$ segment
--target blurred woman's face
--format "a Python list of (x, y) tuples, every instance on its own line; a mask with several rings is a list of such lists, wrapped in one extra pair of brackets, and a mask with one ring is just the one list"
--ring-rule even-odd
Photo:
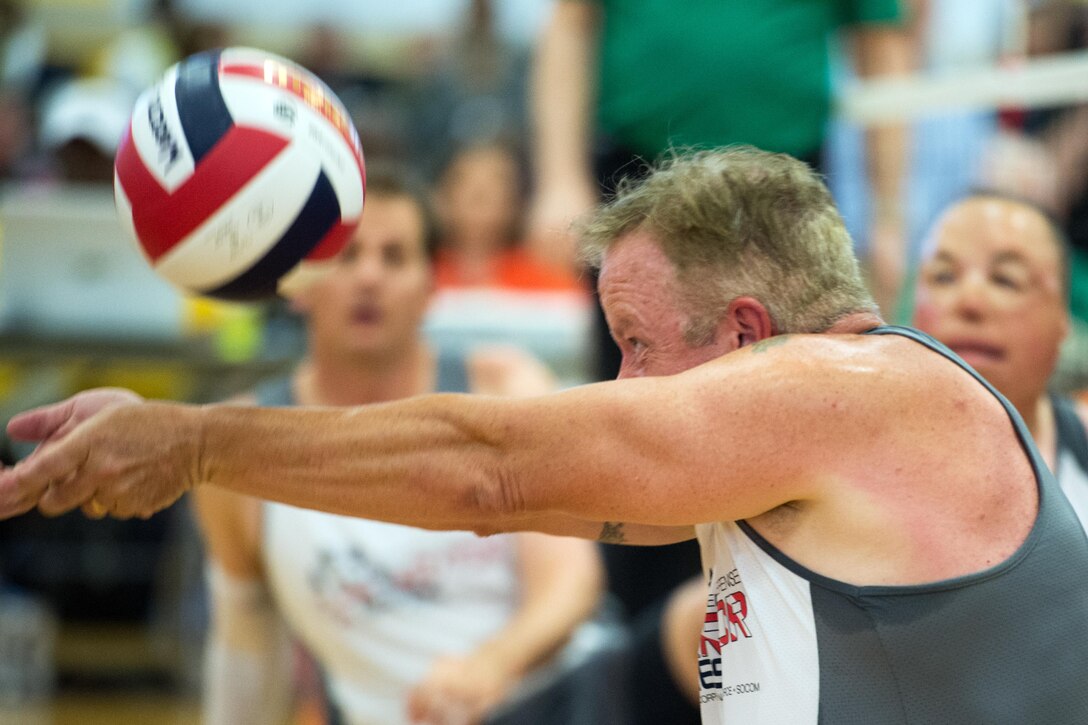
[(521, 212), (521, 199), (517, 161), (507, 152), (496, 148), (482, 148), (465, 152), (454, 161), (442, 180), (439, 208), (446, 236), (459, 245), (482, 244), (497, 246), (512, 241)]
[(979, 197), (966, 200), (949, 210), (939, 221), (927, 243), (916, 292), (915, 325), (947, 345), (1014, 402), (1042, 394), (1057, 362), (1060, 345), (1068, 331), (1069, 322), (1064, 288), (1062, 253), (1045, 218), (1025, 204), (997, 198)]

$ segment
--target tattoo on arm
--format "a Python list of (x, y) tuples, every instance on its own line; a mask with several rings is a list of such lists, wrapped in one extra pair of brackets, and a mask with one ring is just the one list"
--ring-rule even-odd
[(626, 542), (626, 537), (623, 530), (624, 526), (624, 522), (606, 522), (603, 523), (598, 539), (601, 543), (620, 544)]
[(767, 338), (753, 344), (751, 347), (752, 353), (762, 353), (772, 348), (786, 343), (791, 335), (786, 334), (782, 334)]

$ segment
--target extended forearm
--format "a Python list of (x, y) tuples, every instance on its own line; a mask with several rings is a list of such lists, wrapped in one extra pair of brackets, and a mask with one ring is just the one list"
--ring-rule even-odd
[(230, 406), (208, 406), (199, 410), (202, 446), (200, 478), (203, 482), (259, 497), (309, 508), (424, 527), (445, 528), (475, 528), (486, 517), (496, 477), (498, 449), (486, 432), (487, 405), (464, 405), (459, 396), (429, 396), (425, 399), (356, 408), (266, 409)]

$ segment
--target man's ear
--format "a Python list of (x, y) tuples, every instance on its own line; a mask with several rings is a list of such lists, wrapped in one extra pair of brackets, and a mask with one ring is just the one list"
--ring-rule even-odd
[(719, 324), (724, 328), (719, 331), (730, 337), (734, 349), (750, 345), (775, 335), (776, 331), (770, 314), (760, 301), (750, 296), (741, 296), (731, 301), (722, 320)]

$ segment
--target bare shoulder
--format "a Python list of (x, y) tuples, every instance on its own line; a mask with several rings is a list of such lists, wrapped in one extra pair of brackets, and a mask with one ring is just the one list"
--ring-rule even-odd
[(756, 379), (793, 386), (813, 392), (824, 391), (827, 395), (806, 397), (818, 399), (834, 393), (861, 402), (884, 405), (901, 396), (910, 397), (925, 391), (930, 398), (941, 394), (970, 397), (981, 401), (994, 400), (971, 375), (947, 358), (907, 337), (896, 335), (860, 335), (805, 334), (801, 335), (781, 335), (766, 339), (720, 360), (731, 364), (722, 367), (726, 375), (736, 366), (759, 371)]
[[(854, 582), (901, 584), (936, 580), (975, 571), (1010, 554), (1024, 537), (1032, 519), (1034, 502), (1031, 470), (1002, 403), (969, 372), (939, 353), (902, 335), (805, 335), (737, 353), (735, 362), (721, 361), (720, 378), (748, 379), (765, 400), (760, 414), (749, 417), (763, 435), (747, 438), (787, 459), (774, 465), (790, 474), (795, 492), (789, 506), (771, 510), (752, 524), (780, 549), (804, 565), (828, 576)], [(932, 531), (920, 548), (917, 531)], [(869, 542), (860, 550), (857, 541)]]
[(722, 357), (708, 365), (694, 377), (714, 378), (733, 394), (740, 386), (788, 399), (791, 406), (815, 405), (823, 408), (838, 409), (847, 402), (851, 406), (843, 412), (858, 414), (869, 408), (885, 409), (889, 406), (906, 405), (919, 409), (917, 395), (924, 393), (963, 394), (983, 400), (984, 388), (951, 361), (910, 339), (899, 336), (805, 334), (774, 336)]
[(1007, 432), (1008, 418), (997, 399), (965, 370), (933, 350), (900, 335), (779, 335), (725, 356), (695, 371), (691, 385), (702, 388), (700, 394), (708, 397), (708, 415), (740, 413), (739, 405), (753, 425), (767, 427), (766, 435), (776, 441), (792, 440), (798, 450), (808, 449), (821, 459), (831, 456), (843, 461), (864, 458), (873, 444), (888, 452), (916, 455), (929, 446), (961, 438)]

